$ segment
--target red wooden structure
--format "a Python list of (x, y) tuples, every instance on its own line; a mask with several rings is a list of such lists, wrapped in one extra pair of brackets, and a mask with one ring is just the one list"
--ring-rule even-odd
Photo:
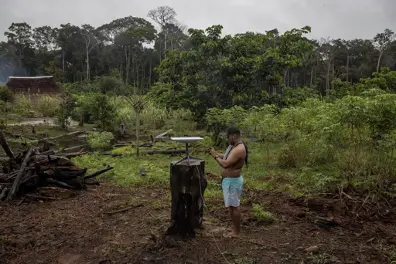
[(11, 76), (6, 84), (9, 89), (10, 90), (15, 93), (34, 94), (57, 94), (61, 92), (61, 87), (57, 84), (52, 76), (48, 76), (26, 77), (15, 77)]

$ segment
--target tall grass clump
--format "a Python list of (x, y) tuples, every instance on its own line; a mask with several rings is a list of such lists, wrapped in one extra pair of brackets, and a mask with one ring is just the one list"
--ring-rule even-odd
[(37, 110), (42, 116), (47, 117), (54, 117), (56, 114), (60, 105), (60, 101), (55, 97), (46, 95), (43, 95), (38, 98), (37, 106)]

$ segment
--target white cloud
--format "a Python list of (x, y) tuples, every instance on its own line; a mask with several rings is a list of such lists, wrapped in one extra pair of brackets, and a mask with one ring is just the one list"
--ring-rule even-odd
[(42, 0), (1, 0), (0, 17), (0, 31), (4, 32), (12, 22), (26, 22), (33, 26), (39, 26), (43, 25), (58, 26), (62, 23), (70, 23), (78, 25), (89, 23), (96, 27), (115, 19), (131, 15), (146, 18), (149, 10), (160, 5), (168, 5), (174, 8), (178, 14), (178, 19), (189, 27), (198, 28), (205, 28), (214, 24), (223, 24), (225, 33), (237, 33), (249, 31), (260, 32), (276, 28), (282, 32), (295, 27), (311, 26), (313, 31), (311, 35), (316, 38), (324, 37), (341, 38), (372, 38), (376, 33), (381, 32), (386, 28), (393, 28), (396, 24), (396, 1), (390, 0), (258, 0), (203, 0), (199, 1), (183, 0), (149, 0), (145, 1), (137, 0)]

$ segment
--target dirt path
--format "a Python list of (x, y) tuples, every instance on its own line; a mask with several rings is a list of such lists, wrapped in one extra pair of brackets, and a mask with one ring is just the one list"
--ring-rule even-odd
[[(14, 205), (0, 204), (0, 258), (3, 263), (60, 263), (64, 264), (85, 263), (236, 263), (244, 264), (265, 263), (389, 263), (387, 255), (392, 248), (396, 231), (393, 221), (361, 222), (338, 218), (339, 226), (328, 228), (322, 228), (313, 223), (306, 215), (307, 208), (297, 201), (280, 194), (262, 194), (254, 198), (268, 204), (269, 210), (277, 215), (279, 222), (266, 226), (257, 225), (251, 218), (251, 207), (247, 205), (243, 207), (244, 221), (244, 234), (241, 238), (232, 240), (221, 237), (228, 224), (228, 217), (221, 204), (205, 214), (204, 228), (193, 240), (162, 236), (169, 222), (169, 195), (167, 190), (128, 189), (105, 184), (80, 193), (76, 197), (60, 201), (42, 202), (25, 202), (18, 206)], [(140, 204), (144, 205), (124, 212), (110, 215), (105, 213), (129, 206)], [(318, 246), (316, 253), (308, 253), (303, 250), (312, 246)]]

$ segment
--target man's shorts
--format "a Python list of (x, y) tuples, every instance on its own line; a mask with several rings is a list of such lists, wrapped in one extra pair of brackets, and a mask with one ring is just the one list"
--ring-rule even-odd
[(240, 198), (242, 193), (243, 183), (243, 178), (244, 177), (240, 176), (239, 177), (231, 178), (224, 178), (222, 182), (222, 187), (224, 198), (225, 207), (231, 207), (229, 206), (235, 207), (239, 207), (240, 205)]

